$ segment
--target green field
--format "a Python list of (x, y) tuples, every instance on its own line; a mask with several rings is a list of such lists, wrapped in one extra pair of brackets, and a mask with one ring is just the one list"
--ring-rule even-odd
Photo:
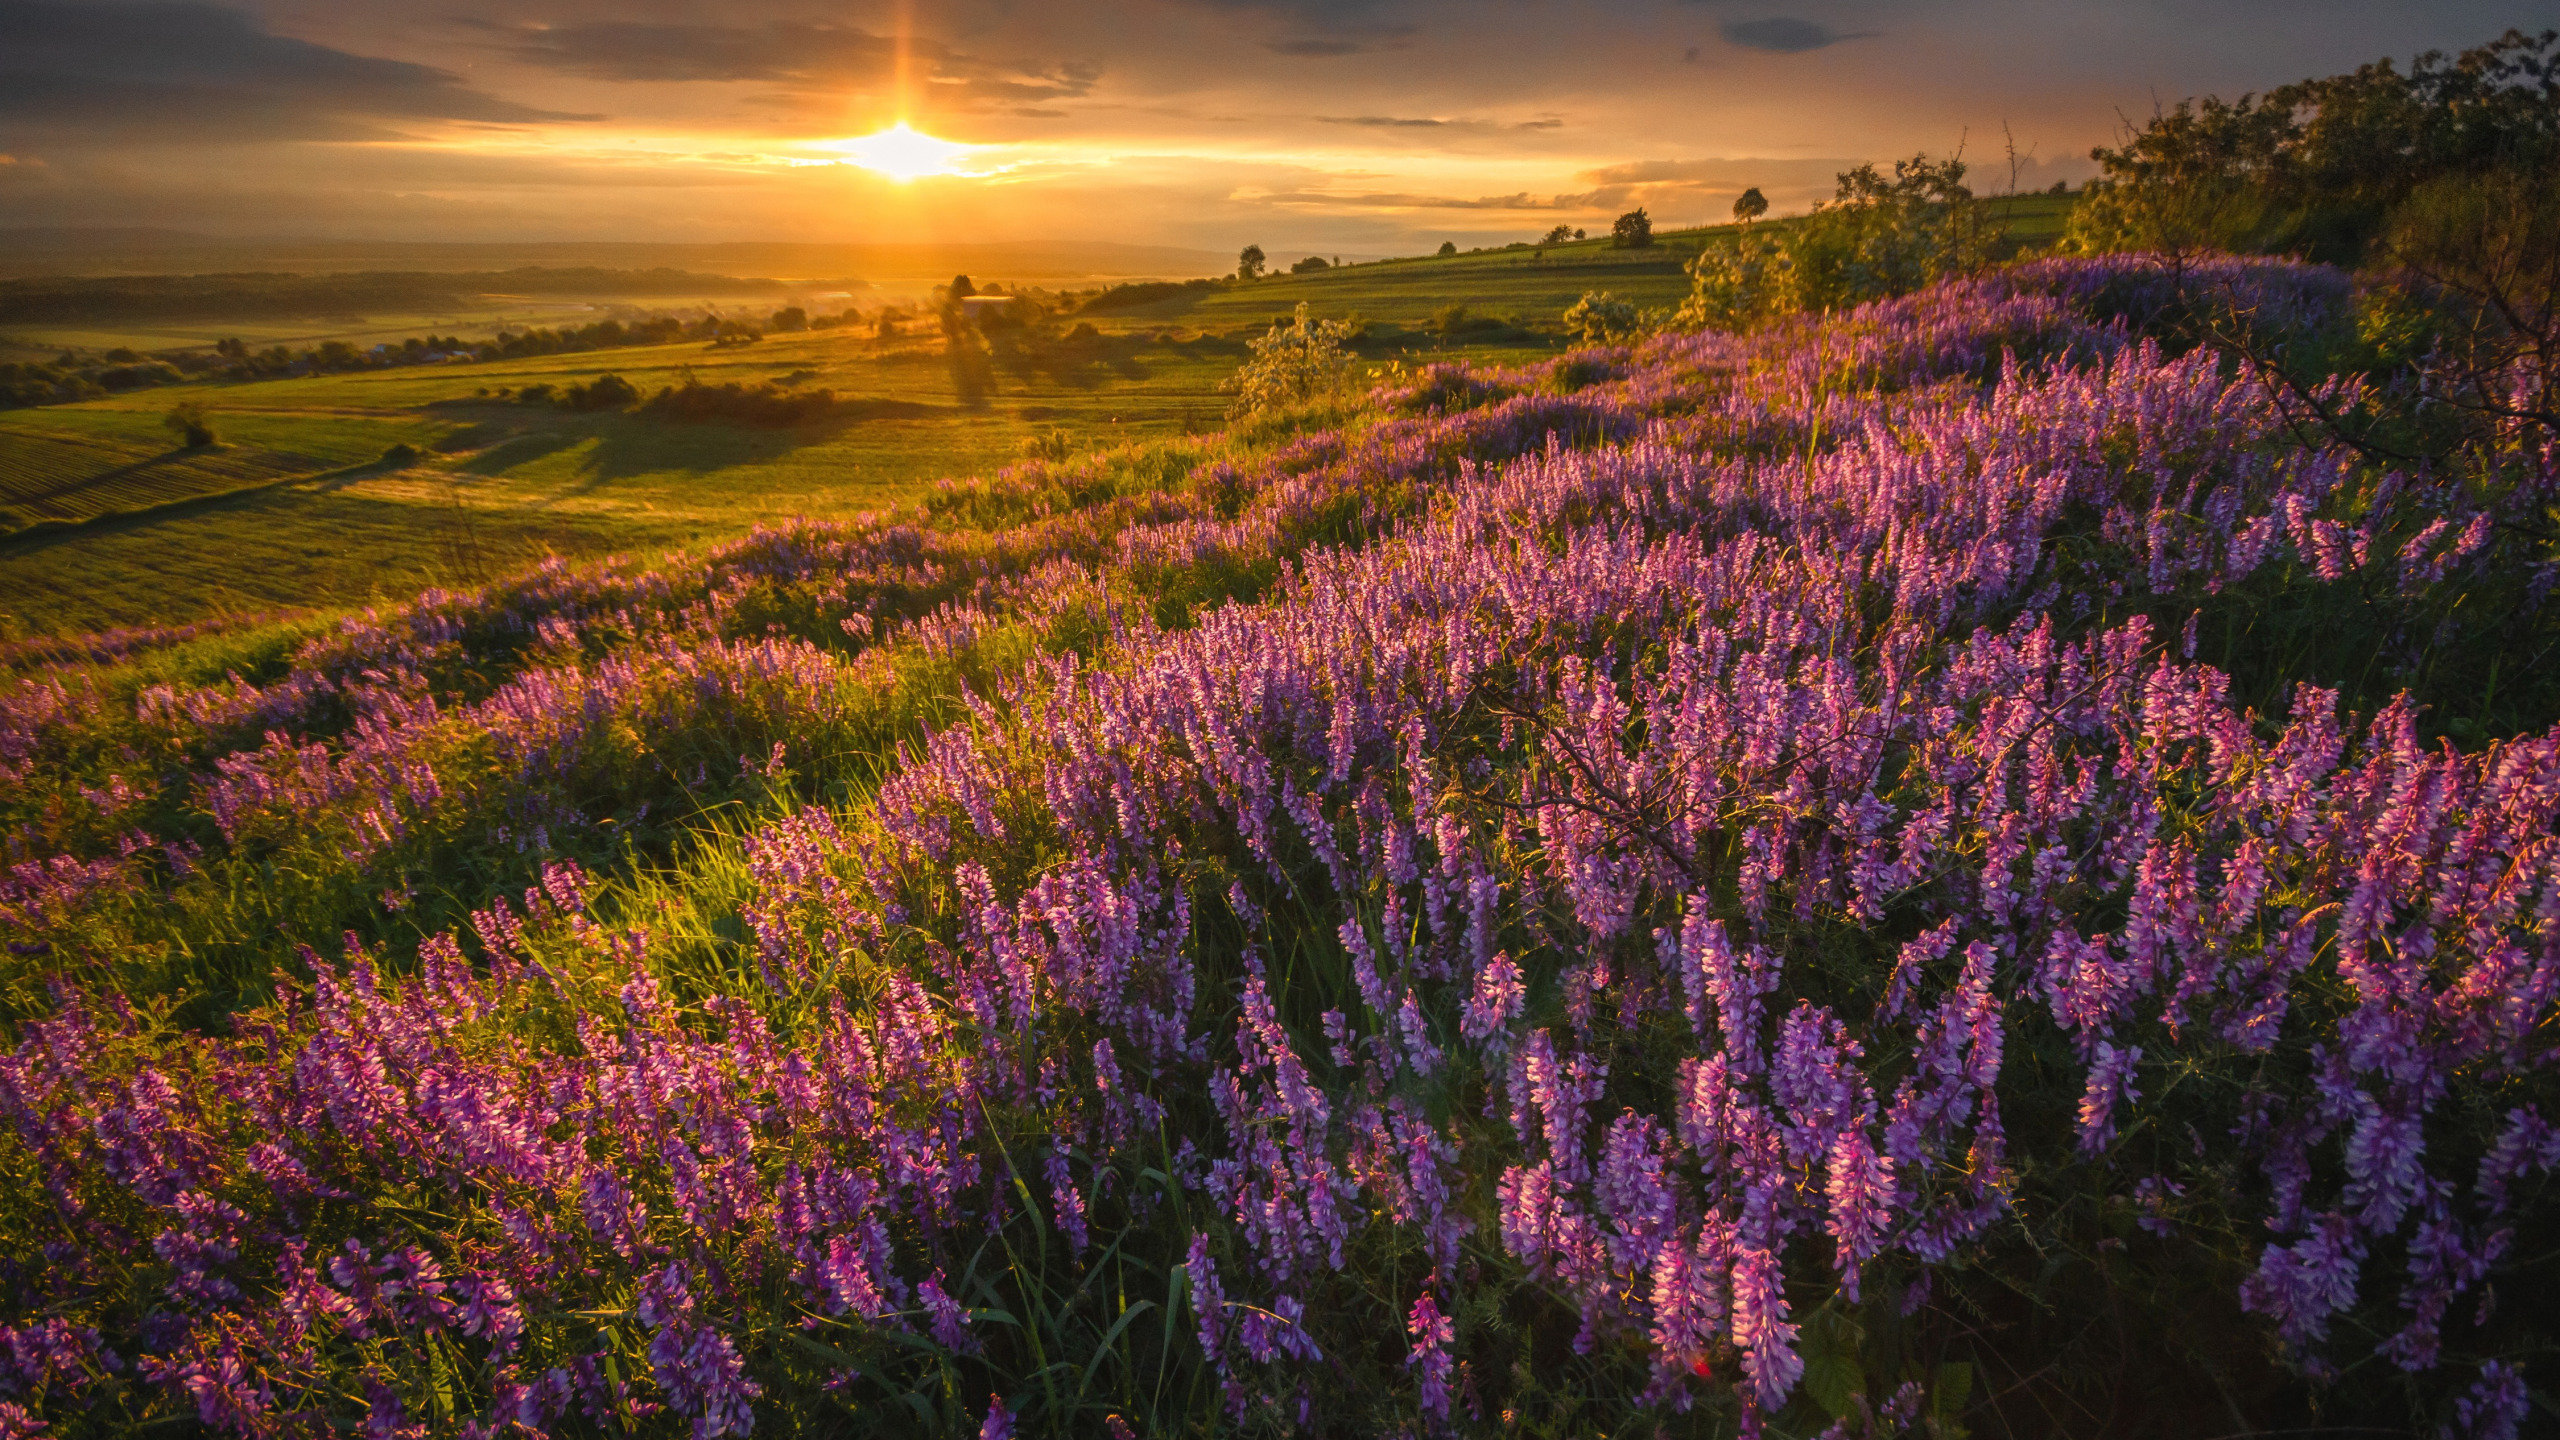
[[(542, 555), (644, 551), (726, 537), (776, 517), (843, 517), (914, 501), (937, 480), (988, 472), (1013, 461), (1034, 438), (1075, 452), (1217, 428), (1228, 401), (1218, 388), (1245, 356), (1245, 342), (1306, 301), (1318, 315), (1371, 321), (1373, 360), (1462, 350), (1473, 358), (1531, 357), (1563, 346), (1556, 317), (1587, 290), (1607, 290), (1650, 310), (1669, 310), (1688, 292), (1683, 266), (1716, 231), (1680, 231), (1643, 250), (1613, 250), (1605, 240), (1378, 262), (1211, 288), (1090, 317), (1101, 337), (1081, 347), (996, 347), (992, 394), (965, 405), (934, 335), (883, 341), (864, 329), (815, 330), (728, 349), (686, 344), (293, 378), (171, 386), (0, 415), (0, 639), (405, 598), (424, 585), (469, 583)], [(648, 394), (686, 379), (827, 389), (848, 401), (828, 421), (783, 429), (663, 421), (641, 413), (575, 414), (510, 398), (526, 385), (581, 383), (611, 372)], [(207, 408), (221, 443), (201, 452), (178, 449), (161, 419), (185, 398)], [(2018, 239), (2049, 239), (2069, 202), (2030, 196), (2014, 203)], [(1509, 329), (1443, 324), (1452, 305)], [(395, 444), (421, 452), (412, 462), (384, 461)]]

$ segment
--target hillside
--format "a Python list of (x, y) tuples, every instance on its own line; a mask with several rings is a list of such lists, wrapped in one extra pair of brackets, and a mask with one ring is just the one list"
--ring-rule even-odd
[[(2549, 1235), (2560, 1101), (2560, 699), (2547, 448), (2445, 442), (2423, 476), (2383, 452), (2446, 434), (2390, 406), (2415, 366), (2342, 273), (2279, 261), (2036, 260), (1836, 315), (1603, 348), (1405, 365), (1350, 401), (1069, 454), (642, 559), (550, 563), (368, 611), (54, 645), (0, 701), (0, 824), (12, 838), (0, 991), (18, 1047), (0, 1061), (0, 1307), (14, 1379), (0, 1421), (71, 1437), (170, 1427), (897, 1434), (2125, 1435), (2513, 1428), (2534, 1398), (2521, 1365), (2559, 1328)], [(2319, 357), (2374, 418), (2353, 436), (2309, 424), (2250, 356)], [(1253, 288), (1264, 296), (1398, 293), (1386, 267)]]

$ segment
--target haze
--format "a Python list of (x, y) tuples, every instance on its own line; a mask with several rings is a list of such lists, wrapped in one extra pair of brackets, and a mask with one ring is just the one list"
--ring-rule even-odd
[[(1092, 240), (1368, 254), (1519, 238), (1560, 222), (1587, 226), (1642, 204), (1664, 225), (1720, 218), (1741, 186), (1758, 184), (1782, 212), (1807, 206), (1848, 163), (1962, 146), (1988, 188), (2019, 185), (2083, 178), (2122, 118), (2193, 92), (2238, 92), (2554, 22), (2560, 6), (2468, 3), (2031, 3), (2015, 0), (1560, 4), (1549, 0), (1127, 0), (1123, 3), (810, 4), (791, 1), (403, 5), (380, 1), (0, 0), (0, 227), (163, 227), (222, 235), (434, 240)], [(886, 163), (862, 141), (902, 122), (946, 149), (903, 144)]]

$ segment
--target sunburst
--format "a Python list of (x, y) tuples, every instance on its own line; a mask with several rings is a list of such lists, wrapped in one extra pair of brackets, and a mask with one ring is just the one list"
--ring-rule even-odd
[(826, 147), (842, 155), (845, 161), (903, 183), (931, 177), (966, 174), (959, 164), (978, 147), (942, 139), (914, 129), (903, 119), (895, 125), (868, 135), (832, 142)]

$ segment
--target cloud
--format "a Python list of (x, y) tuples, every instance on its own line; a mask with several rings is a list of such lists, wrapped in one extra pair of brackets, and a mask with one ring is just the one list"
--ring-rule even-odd
[(57, 0), (0, 0), (0, 133), (59, 133), (84, 143), (306, 139), (373, 139), (399, 134), (402, 121), (513, 125), (601, 118), (539, 109), (484, 94), (451, 72), (416, 63), (369, 57), (267, 32), (248, 16), (198, 0), (152, 0), (148, 3), (61, 3)]
[(1264, 42), (1264, 48), (1274, 53), (1295, 58), (1331, 58), (1361, 53), (1370, 47), (1355, 41), (1332, 39), (1304, 38)]
[(1478, 125), (1482, 122), (1460, 121), (1431, 118), (1381, 116), (1317, 116), (1321, 123), (1343, 126), (1392, 129), (1415, 128), (1444, 128), (1463, 125)]
[(1866, 32), (1852, 33), (1838, 32), (1823, 24), (1791, 17), (1771, 17), (1757, 20), (1727, 22), (1719, 27), (1724, 40), (1739, 47), (1773, 53), (1790, 54), (1812, 51), (1848, 40), (1867, 37)]
[[(513, 60), (551, 70), (613, 82), (778, 82), (835, 91), (848, 84), (887, 85), (898, 62), (898, 45), (892, 38), (843, 24), (776, 21), (757, 27), (605, 21), (555, 25), (470, 21), (465, 26), (498, 37), (495, 43)], [(970, 109), (1011, 108), (1087, 95), (1101, 76), (1099, 67), (1079, 62), (992, 61), (956, 51), (941, 42), (915, 38), (906, 47), (918, 80), (938, 104)]]

